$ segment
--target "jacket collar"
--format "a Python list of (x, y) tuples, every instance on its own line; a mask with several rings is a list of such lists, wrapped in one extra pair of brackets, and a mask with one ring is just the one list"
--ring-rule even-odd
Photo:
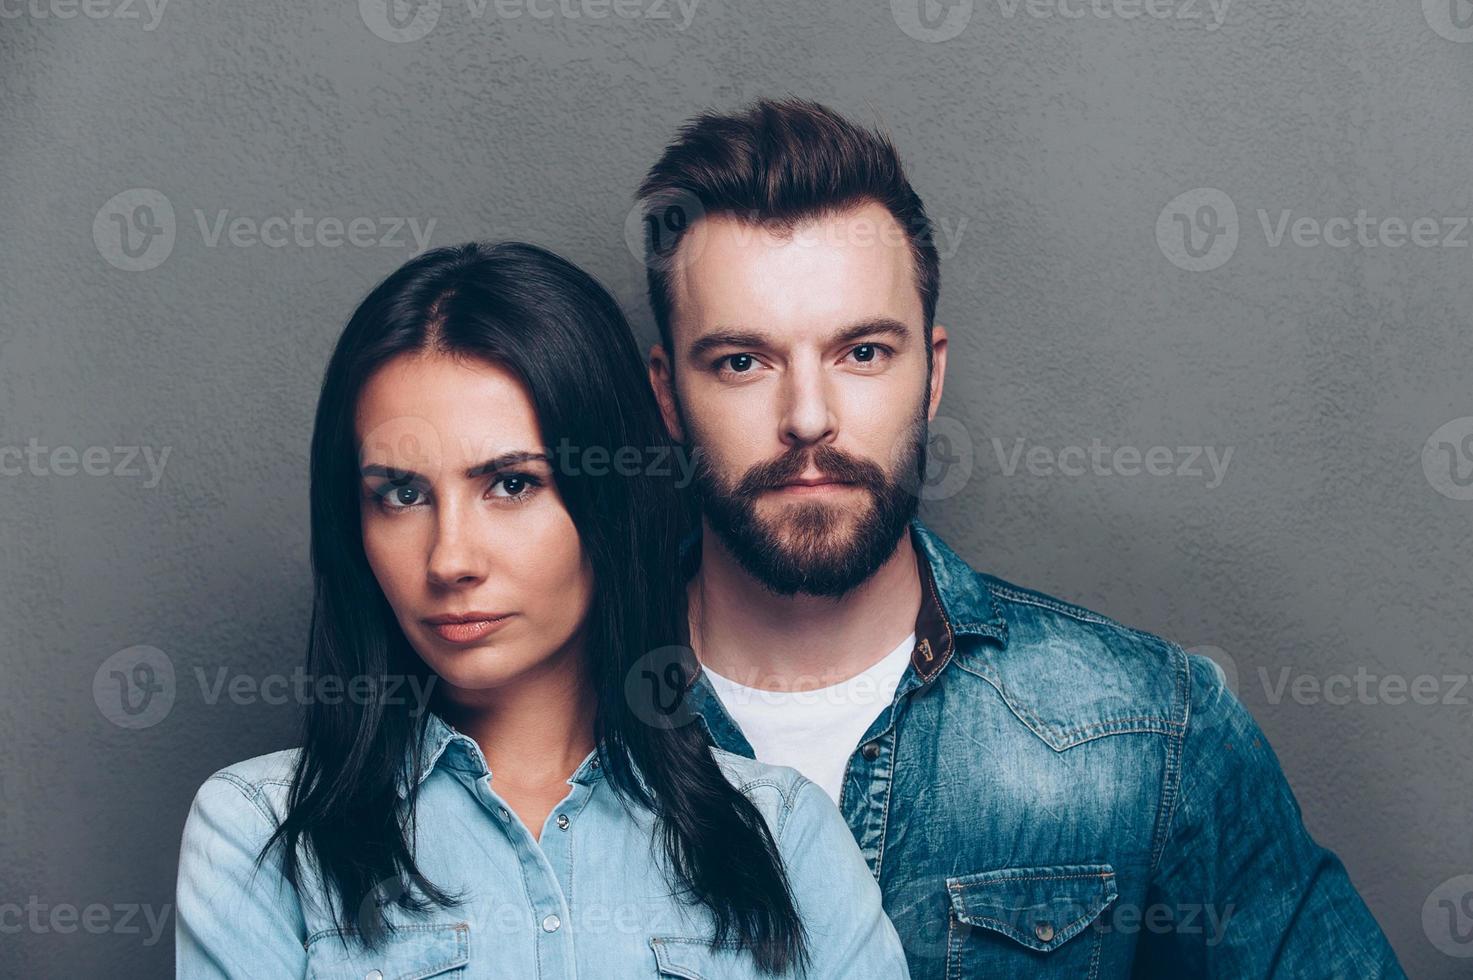
[[(957, 652), (956, 635), (986, 636), (1005, 646), (1007, 641), (1007, 626), (985, 581), (917, 517), (910, 521), (909, 532), (917, 555), (922, 587), (922, 602), (916, 621), (916, 644), (910, 661), (921, 683), (927, 683), (936, 677)], [(687, 580), (698, 570), (701, 558), (702, 527), (698, 526), (681, 541), (680, 559), (683, 578)], [(689, 647), (688, 627), (682, 623), (682, 642)]]

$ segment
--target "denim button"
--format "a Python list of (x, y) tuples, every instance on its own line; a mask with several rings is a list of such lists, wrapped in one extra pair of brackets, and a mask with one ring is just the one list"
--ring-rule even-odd
[(556, 819), (556, 823), (559, 829), (566, 830), (569, 825), (569, 818), (563, 814), (559, 814)]
[(560, 918), (554, 914), (549, 914), (542, 920), (542, 929), (546, 932), (555, 932), (560, 926)]
[(874, 760), (879, 754), (880, 748), (877, 742), (871, 742), (864, 745), (861, 750), (864, 757), (868, 760)]
[(1046, 943), (1052, 940), (1055, 934), (1055, 930), (1051, 923), (1045, 922), (1040, 922), (1035, 927), (1034, 932), (1039, 941)]

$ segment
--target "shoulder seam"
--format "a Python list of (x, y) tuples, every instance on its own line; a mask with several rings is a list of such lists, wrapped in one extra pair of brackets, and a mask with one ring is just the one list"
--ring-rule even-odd
[[(220, 771), (207, 778), (206, 783), (216, 780), (220, 780), (234, 785), (261, 815), (268, 825), (275, 824), (275, 819), (261, 801), (261, 790), (259, 785), (246, 780), (235, 774), (227, 771)], [(291, 785), (280, 780), (263, 780), (262, 783), (271, 782), (281, 785)]]

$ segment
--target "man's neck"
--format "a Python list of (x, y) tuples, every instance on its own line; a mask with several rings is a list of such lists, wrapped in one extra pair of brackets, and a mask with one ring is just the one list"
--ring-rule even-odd
[(687, 584), (691, 645), (699, 660), (717, 673), (742, 685), (769, 690), (794, 691), (814, 690), (842, 682), (866, 670), (889, 654), (913, 629), (922, 599), (918, 560), (909, 532), (903, 534), (894, 552), (871, 577), (839, 599), (810, 595), (778, 596), (746, 572), (709, 527), (703, 523), (700, 566)]

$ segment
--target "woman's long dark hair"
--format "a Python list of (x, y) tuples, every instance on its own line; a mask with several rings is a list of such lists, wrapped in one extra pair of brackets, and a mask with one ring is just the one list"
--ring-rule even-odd
[[(398, 355), (435, 351), (493, 362), (520, 377), (530, 393), (546, 446), (636, 448), (643, 462), (634, 476), (625, 468), (553, 468), (559, 491), (593, 569), (595, 588), (584, 630), (587, 668), (597, 700), (594, 733), (603, 770), (621, 796), (653, 812), (677, 890), (710, 908), (716, 927), (713, 944), (735, 940), (751, 951), (761, 970), (775, 973), (808, 965), (808, 946), (775, 842), (758, 810), (721, 774), (698, 724), (658, 724), (627, 693), (626, 682), (648, 653), (677, 644), (685, 609), (678, 546), (691, 517), (673, 481), (649, 463), (670, 447), (634, 340), (614, 299), (590, 276), (547, 250), (521, 243), (471, 244), (432, 250), (412, 260), (376, 287), (353, 314), (330, 359), (320, 396), (311, 447), (311, 549), (315, 592), (307, 666), (312, 677), (433, 677), (404, 636), (366, 560), (359, 521), (360, 479), (354, 417), (360, 391), (373, 372)], [(462, 902), (421, 876), (410, 849), (418, 781), (410, 778), (407, 802), (397, 796), (406, 754), (416, 757), (427, 719), (374, 685), (368, 698), (313, 699), (306, 707), (303, 742), (284, 820), (257, 858), (282, 839), (285, 876), (300, 888), (299, 840), (309, 846), (340, 926), (372, 947), (391, 926), (378, 908), (385, 894), (403, 908), (421, 912)], [(678, 659), (682, 693), (694, 671), (694, 658)]]

